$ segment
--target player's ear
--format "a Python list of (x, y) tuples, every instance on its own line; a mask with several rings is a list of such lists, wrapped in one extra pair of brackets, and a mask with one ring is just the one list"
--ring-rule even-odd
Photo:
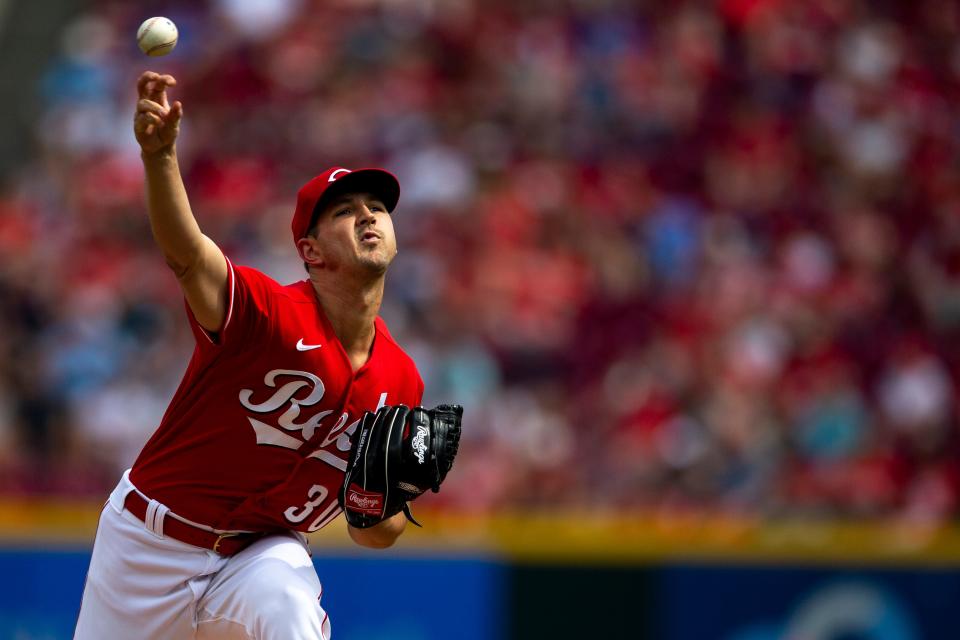
[(297, 241), (297, 249), (300, 256), (304, 263), (311, 266), (322, 266), (324, 261), (320, 246), (316, 239), (311, 236), (307, 236)]

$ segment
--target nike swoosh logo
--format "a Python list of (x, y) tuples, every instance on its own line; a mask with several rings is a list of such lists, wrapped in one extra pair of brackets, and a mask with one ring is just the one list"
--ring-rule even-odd
[(311, 345), (305, 344), (302, 338), (297, 343), (296, 347), (298, 351), (307, 351), (320, 348), (322, 344)]

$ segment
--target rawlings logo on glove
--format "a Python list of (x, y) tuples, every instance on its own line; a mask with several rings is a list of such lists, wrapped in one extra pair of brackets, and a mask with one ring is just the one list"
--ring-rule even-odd
[(414, 437), (412, 445), (414, 451), (417, 459), (420, 464), (424, 464), (424, 457), (427, 449), (425, 442), (428, 436), (428, 432), (426, 427), (422, 425), (417, 425), (417, 435)]
[(377, 413), (366, 412), (355, 434), (343, 484), (339, 494), (339, 502), (349, 525), (359, 528), (371, 527), (401, 511), (415, 524), (407, 504), (428, 489), (436, 492), (452, 466), (459, 444), (463, 408), (458, 405), (440, 405), (430, 410), (419, 407), (412, 409), (403, 405), (382, 407)]
[(365, 492), (356, 485), (352, 485), (347, 491), (346, 503), (349, 509), (365, 513), (374, 514), (382, 513), (383, 508), (383, 495), (374, 493)]

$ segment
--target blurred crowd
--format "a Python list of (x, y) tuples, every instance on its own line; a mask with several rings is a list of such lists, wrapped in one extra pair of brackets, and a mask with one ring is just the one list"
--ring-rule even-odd
[(461, 455), (442, 493), (425, 499), (460, 510), (587, 508), (757, 515), (883, 515), (933, 524), (957, 514), (960, 484), (957, 393), (960, 379), (960, 130), (960, 4), (949, 0), (883, 1), (831, 0), (523, 0), (220, 0), (160, 3), (182, 34), (173, 55), (150, 60), (138, 52), (132, 35), (145, 16), (137, 3), (96, 1), (63, 32), (61, 52), (36, 84), (45, 104), (36, 119), (35, 150), (0, 189), (0, 493), (103, 496), (153, 431), (183, 372), (193, 345), (177, 284), (152, 242), (144, 206), (142, 169), (132, 130), (136, 78), (145, 68), (175, 74), (185, 113), (178, 152), (200, 226), (238, 263), (258, 267), (284, 283), (305, 278), (288, 233), (297, 187), (327, 166), (386, 166), (399, 176), (403, 191), (396, 218), (401, 250), (391, 271), (383, 313), (394, 334), (417, 361), (427, 385), (426, 404), (454, 400), (467, 406)]

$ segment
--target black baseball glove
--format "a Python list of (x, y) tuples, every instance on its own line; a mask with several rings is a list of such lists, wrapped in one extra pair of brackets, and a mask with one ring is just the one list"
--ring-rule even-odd
[(441, 405), (429, 410), (398, 405), (381, 407), (376, 413), (366, 412), (354, 434), (343, 486), (339, 494), (339, 503), (349, 524), (358, 528), (368, 528), (402, 511), (412, 523), (420, 525), (412, 517), (407, 504), (429, 489), (436, 492), (452, 466), (458, 447), (461, 431), (462, 407), (458, 405)]

